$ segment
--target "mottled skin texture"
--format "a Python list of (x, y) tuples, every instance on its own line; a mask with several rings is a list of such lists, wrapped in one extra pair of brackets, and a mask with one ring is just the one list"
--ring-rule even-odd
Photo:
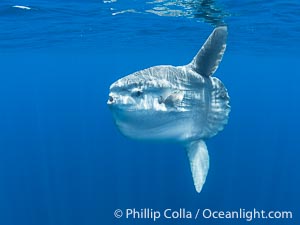
[(134, 139), (162, 140), (166, 141), (185, 142), (211, 137), (224, 127), (219, 124), (226, 124), (229, 111), (229, 98), (225, 88), (221, 81), (214, 77), (204, 77), (192, 70), (190, 66), (179, 67), (169, 66), (156, 66), (134, 73), (119, 80), (112, 85), (110, 89), (110, 96), (113, 100), (110, 106), (118, 127), (123, 134)]

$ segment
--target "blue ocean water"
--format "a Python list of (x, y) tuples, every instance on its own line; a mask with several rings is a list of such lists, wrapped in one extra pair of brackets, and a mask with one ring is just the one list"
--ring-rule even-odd
[[(257, 0), (233, 1), (195, 0), (166, 1), (109, 0), (71, 1), (2, 0), (0, 4), (0, 217), (0, 225), (70, 225), (136, 224), (299, 224), (300, 176), (299, 112), (300, 36), (300, 3), (296, 0), (261, 1)], [(119, 78), (138, 70), (159, 64), (183, 65), (189, 63), (215, 26), (228, 25), (229, 33), (227, 51), (215, 75), (223, 81), (229, 91), (232, 109), (228, 125), (215, 137), (207, 141), (210, 158), (210, 168), (206, 183), (200, 195), (195, 191), (185, 150), (175, 144), (138, 142), (127, 139), (120, 134), (115, 126), (106, 103), (110, 84)], [(155, 222), (151, 219), (114, 218), (114, 210), (138, 209), (151, 209), (163, 212), (167, 208), (174, 210), (184, 208), (195, 214), (198, 208), (225, 211), (240, 210), (291, 211), (294, 219), (253, 219), (252, 223), (244, 219), (160, 219)]]

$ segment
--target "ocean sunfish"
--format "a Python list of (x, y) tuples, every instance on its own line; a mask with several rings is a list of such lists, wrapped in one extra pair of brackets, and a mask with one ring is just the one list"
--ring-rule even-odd
[(191, 169), (194, 184), (197, 192), (201, 191), (207, 175), (209, 167), (209, 156), (205, 142), (205, 140), (215, 135), (222, 130), (228, 119), (230, 109), (228, 93), (222, 82), (217, 78), (212, 76), (217, 69), (226, 48), (227, 32), (227, 26), (219, 26), (213, 31), (192, 61), (188, 65), (180, 66), (163, 65), (151, 67), (134, 73), (119, 79), (110, 86), (109, 98), (107, 103), (112, 113), (116, 125), (122, 134), (127, 137), (138, 140), (165, 141), (181, 144), (186, 149)]

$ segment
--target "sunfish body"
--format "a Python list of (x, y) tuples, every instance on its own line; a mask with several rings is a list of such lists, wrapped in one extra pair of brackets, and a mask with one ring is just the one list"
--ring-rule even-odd
[(143, 140), (166, 141), (180, 143), (185, 147), (189, 160), (194, 183), (197, 192), (200, 192), (205, 182), (209, 167), (209, 156), (206, 145), (204, 140), (213, 136), (222, 130), (227, 121), (230, 110), (228, 93), (222, 82), (218, 79), (212, 76), (216, 70), (222, 58), (226, 47), (227, 31), (227, 27), (223, 26), (215, 29), (189, 65), (181, 66), (176, 66), (166, 65), (156, 66), (133, 73), (118, 80), (110, 86), (110, 92), (107, 104), (111, 110), (116, 125), (122, 134), (129, 138)]

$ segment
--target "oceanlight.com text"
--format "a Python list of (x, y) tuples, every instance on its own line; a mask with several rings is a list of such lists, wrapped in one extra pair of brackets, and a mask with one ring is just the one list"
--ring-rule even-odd
[(268, 211), (264, 210), (259, 210), (255, 208), (251, 210), (248, 210), (241, 208), (237, 210), (216, 210), (205, 208), (207, 209), (196, 209), (194, 210), (183, 208), (176, 209), (168, 208), (161, 210), (154, 209), (150, 208), (144, 208), (140, 209), (136, 208), (129, 208), (125, 209), (115, 209), (114, 214), (115, 218), (119, 219), (121, 218), (125, 219), (144, 220), (151, 220), (156, 221), (162, 219), (182, 219), (205, 220), (246, 220), (248, 223), (254, 220), (267, 219), (273, 220), (277, 219), (286, 220), (290, 220), (294, 217), (292, 211), (286, 211), (272, 210)]
[[(202, 218), (207, 219), (244, 219), (249, 222), (255, 219), (292, 219), (293, 215), (291, 211), (272, 211), (258, 210), (254, 208), (255, 209), (251, 210), (240, 209), (236, 211), (214, 211), (210, 209), (206, 209), (202, 210)], [(198, 209), (196, 215), (200, 213), (200, 209)]]

